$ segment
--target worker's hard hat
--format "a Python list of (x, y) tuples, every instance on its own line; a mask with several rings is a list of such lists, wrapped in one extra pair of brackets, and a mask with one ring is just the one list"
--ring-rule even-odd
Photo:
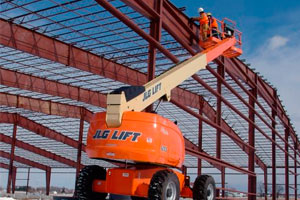
[(198, 10), (198, 13), (204, 12), (204, 10), (201, 6)]
[(207, 16), (212, 16), (212, 14), (211, 13), (207, 13)]

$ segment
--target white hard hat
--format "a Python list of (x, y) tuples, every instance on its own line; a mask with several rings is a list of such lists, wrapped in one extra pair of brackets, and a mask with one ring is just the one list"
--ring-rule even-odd
[(198, 10), (198, 13), (204, 12), (204, 10), (201, 6)]

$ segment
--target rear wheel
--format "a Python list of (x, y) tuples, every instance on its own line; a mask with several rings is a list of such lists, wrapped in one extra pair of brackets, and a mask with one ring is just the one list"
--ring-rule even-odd
[(201, 175), (197, 177), (194, 183), (193, 190), (193, 200), (215, 200), (216, 196), (216, 188), (214, 179), (211, 176), (207, 175)]
[(163, 170), (155, 173), (152, 178), (150, 184), (148, 194), (149, 200), (179, 200), (180, 192), (179, 185), (179, 181), (176, 175), (171, 171), (167, 170)]
[(93, 192), (92, 187), (93, 181), (96, 180), (105, 180), (106, 178), (106, 170), (103, 168), (99, 166), (86, 166), (81, 170), (76, 183), (76, 194), (79, 200), (105, 200), (107, 193), (101, 193)]

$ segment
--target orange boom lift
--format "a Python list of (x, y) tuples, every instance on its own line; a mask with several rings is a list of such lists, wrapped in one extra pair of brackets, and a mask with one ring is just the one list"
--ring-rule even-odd
[(144, 199), (157, 200), (179, 200), (180, 196), (188, 198), (214, 200), (216, 195), (215, 183), (212, 177), (206, 175), (198, 176), (192, 190), (189, 184), (189, 178), (179, 171), (183, 165), (185, 154), (185, 148), (184, 139), (180, 130), (173, 122), (157, 114), (152, 113), (142, 112), (146, 107), (161, 99), (169, 101), (171, 97), (171, 90), (196, 73), (200, 70), (205, 69), (207, 64), (219, 56), (233, 57), (238, 56), (242, 53), (241, 49), (236, 47), (241, 41), (232, 35), (221, 40), (217, 40), (211, 37), (204, 43), (199, 43), (205, 50), (190, 58), (176, 65), (172, 68), (143, 86), (122, 87), (107, 95), (107, 111), (95, 114), (92, 119), (88, 133), (86, 151), (89, 157), (95, 159), (100, 159), (123, 163), (123, 167), (114, 168), (106, 170), (99, 166), (87, 166), (81, 170), (76, 186), (76, 194), (80, 200), (104, 200), (108, 193), (131, 196), (133, 200), (140, 200)]

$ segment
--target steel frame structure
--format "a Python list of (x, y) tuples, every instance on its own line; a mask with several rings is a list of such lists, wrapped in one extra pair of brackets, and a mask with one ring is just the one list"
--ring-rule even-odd
[[(76, 175), (84, 165), (97, 164), (107, 167), (113, 167), (116, 163), (89, 160), (85, 153), (87, 127), (93, 113), (105, 110), (107, 93), (121, 86), (130, 85), (141, 85), (167, 70), (175, 64), (201, 51), (198, 46), (198, 26), (189, 22), (189, 18), (168, 0), (66, 0), (62, 1), (52, 0), (41, 1), (37, 0), (0, 1), (0, 10), (0, 147), (1, 167), (9, 170), (7, 192), (15, 190), (17, 167), (34, 167), (46, 171), (46, 188), (49, 195), (51, 168), (67, 167), (76, 168)], [(197, 167), (197, 173), (202, 174), (202, 168), (211, 166), (219, 170), (221, 175), (221, 184), (219, 188), (222, 192), (219, 198), (225, 199), (225, 191), (234, 191), (225, 187), (227, 168), (248, 176), (248, 200), (256, 199), (257, 193), (256, 189), (257, 175), (254, 170), (258, 167), (264, 172), (265, 200), (267, 197), (268, 175), (272, 175), (272, 199), (276, 199), (276, 169), (285, 168), (285, 199), (289, 199), (290, 188), (293, 184), (295, 200), (297, 197), (297, 169), (299, 165), (300, 146), (298, 138), (275, 89), (239, 59), (220, 57), (207, 66), (207, 70), (199, 72), (172, 91), (171, 102), (163, 104), (159, 114), (178, 122), (185, 137), (187, 158), (184, 165), (189, 168)], [(290, 184), (290, 175), (294, 175), (294, 183)], [(268, 168), (272, 168), (272, 173), (268, 173)], [(153, 110), (152, 105), (147, 110)]]

